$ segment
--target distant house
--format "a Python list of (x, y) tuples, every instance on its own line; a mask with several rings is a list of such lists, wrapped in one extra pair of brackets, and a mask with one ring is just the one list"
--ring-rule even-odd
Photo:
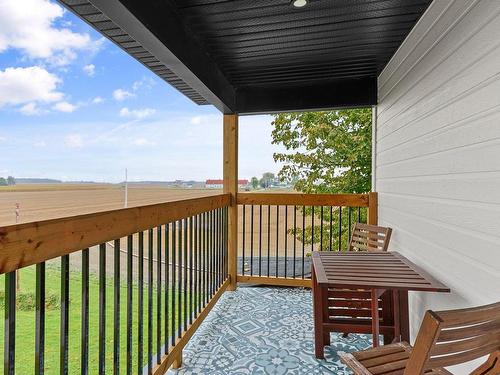
[[(223, 187), (223, 180), (221, 179), (207, 179), (205, 183), (205, 188), (218, 189), (222, 189)], [(247, 186), (249, 182), (247, 179), (241, 179), (239, 180), (238, 181), (238, 187), (241, 188)]]

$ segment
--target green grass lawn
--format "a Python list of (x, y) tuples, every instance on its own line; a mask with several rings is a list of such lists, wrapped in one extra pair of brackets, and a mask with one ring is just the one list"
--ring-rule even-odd
[[(34, 370), (35, 310), (23, 311), (18, 309), (16, 317), (16, 374), (32, 374)], [(71, 271), (70, 277), (69, 350), (69, 374), (80, 374), (81, 312), (81, 272)], [(46, 310), (46, 340), (45, 363), (46, 374), (59, 374), (59, 349), (60, 311), (57, 306)], [(99, 288), (97, 275), (91, 274), (90, 280), (89, 315), (90, 326), (89, 331), (89, 374), (98, 374), (98, 337), (99, 312), (98, 308)], [(113, 329), (114, 325), (113, 316), (114, 292), (112, 279), (108, 278), (106, 284), (106, 373), (111, 373), (113, 362)], [(124, 373), (126, 364), (126, 282), (122, 279), (120, 297), (121, 301), (120, 312), (120, 356), (121, 368), (120, 373)], [(47, 265), (46, 272), (46, 294), (60, 295), (60, 271), (57, 261), (55, 264)], [(133, 370), (137, 373), (138, 313), (137, 300), (138, 292), (137, 285), (133, 286)], [(35, 267), (29, 267), (21, 270), (21, 293), (35, 292)], [(147, 311), (147, 288), (144, 287), (144, 357), (143, 364), (146, 364), (147, 352), (147, 326), (148, 322)], [(156, 353), (156, 288), (153, 295), (153, 353)], [(164, 340), (164, 291), (162, 291), (162, 345)], [(0, 324), (0, 347), (3, 355), (3, 344), (4, 324)], [(0, 276), (0, 289), (3, 293), (5, 276)], [(3, 361), (0, 361), (0, 373), (3, 373)], [(145, 272), (145, 280), (148, 272)]]

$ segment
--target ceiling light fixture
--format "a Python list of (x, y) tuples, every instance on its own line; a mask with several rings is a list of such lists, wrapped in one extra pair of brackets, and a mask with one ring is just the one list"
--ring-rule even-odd
[(308, 1), (306, 0), (293, 0), (292, 3), (293, 6), (297, 8), (301, 8), (307, 5)]

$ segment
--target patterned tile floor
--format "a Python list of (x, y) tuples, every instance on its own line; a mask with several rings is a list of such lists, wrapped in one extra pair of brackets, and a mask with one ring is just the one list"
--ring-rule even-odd
[(314, 356), (312, 307), (311, 290), (292, 288), (240, 287), (236, 292), (226, 292), (221, 298), (185, 349), (183, 367), (177, 371), (169, 370), (168, 375), (195, 374), (230, 375), (259, 375), (270, 374), (274, 375), (331, 374), (343, 375), (351, 373), (340, 362), (337, 351), (350, 352), (371, 346), (371, 335), (351, 335), (344, 339), (338, 334), (332, 334), (332, 346), (325, 348), (325, 360), (317, 360)]

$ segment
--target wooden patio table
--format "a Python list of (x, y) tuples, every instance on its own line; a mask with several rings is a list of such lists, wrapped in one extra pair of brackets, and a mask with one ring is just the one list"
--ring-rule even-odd
[(449, 292), (451, 290), (397, 252), (393, 251), (339, 252), (316, 251), (312, 253), (312, 274), (315, 334), (315, 354), (317, 358), (324, 358), (325, 334), (329, 334), (333, 325), (329, 320), (329, 312), (331, 308), (328, 303), (328, 289), (366, 290), (371, 292), (371, 332), (373, 336), (373, 346), (377, 347), (379, 343), (379, 298), (385, 291), (391, 291), (393, 296), (393, 325), (395, 341), (409, 341), (408, 295), (408, 291)]

